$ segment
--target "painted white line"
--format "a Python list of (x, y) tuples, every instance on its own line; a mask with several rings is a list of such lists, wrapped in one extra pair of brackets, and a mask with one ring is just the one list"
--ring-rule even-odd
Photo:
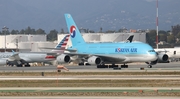
[(47, 78), (0, 78), (0, 80), (180, 80), (180, 78), (178, 77), (173, 78), (171, 77), (172, 78), (168, 77), (162, 78), (158, 77), (146, 78), (56, 78), (52, 77), (54, 78), (48, 77), (50, 78), (45, 77)]
[(174, 90), (180, 90), (180, 87), (13, 87), (9, 88), (7, 87), (3, 87), (5, 88), (0, 88), (0, 90), (171, 90), (169, 91)]

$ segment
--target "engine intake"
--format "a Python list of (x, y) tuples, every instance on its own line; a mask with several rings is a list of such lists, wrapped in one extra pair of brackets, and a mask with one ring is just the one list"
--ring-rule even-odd
[(164, 62), (168, 61), (169, 58), (167, 54), (158, 54), (158, 62)]
[(101, 58), (100, 58), (96, 56), (91, 56), (93, 57), (88, 58), (88, 60), (87, 60), (89, 64), (91, 64), (100, 65), (102, 62)]
[(9, 62), (8, 61), (4, 59), (0, 59), (0, 65), (5, 65)]
[(57, 55), (57, 59), (56, 57), (57, 62), (62, 63), (66, 63), (70, 62), (71, 58), (70, 56), (65, 54), (62, 54), (58, 56)]

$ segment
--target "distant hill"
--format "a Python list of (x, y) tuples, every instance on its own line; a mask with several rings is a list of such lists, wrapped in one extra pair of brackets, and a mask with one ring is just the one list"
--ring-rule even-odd
[[(64, 17), (64, 13), (70, 13), (73, 17), (79, 28), (81, 27), (96, 31), (97, 32), (99, 31), (101, 26), (103, 29), (103, 31), (110, 30), (118, 30), (124, 27), (128, 29), (156, 29), (156, 0), (73, 0), (16, 0), (0, 0), (0, 27), (7, 26), (11, 31), (12, 29), (19, 30), (24, 29), (30, 26), (31, 28), (38, 29), (40, 28), (44, 30), (48, 33), (51, 30), (55, 29), (59, 32), (62, 28), (67, 31), (66, 25)], [(172, 25), (176, 25), (180, 23), (180, 12), (179, 10), (180, 0), (159, 0), (159, 30), (170, 30)]]

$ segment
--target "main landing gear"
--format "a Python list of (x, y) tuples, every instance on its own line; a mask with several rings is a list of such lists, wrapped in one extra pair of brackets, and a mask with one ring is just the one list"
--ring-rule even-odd
[(151, 68), (152, 68), (152, 64), (149, 62), (144, 62), (149, 65), (146, 67)]
[[(101, 64), (96, 66), (98, 67), (96, 68), (114, 68), (115, 66), (115, 68), (119, 66), (114, 64), (110, 65)], [(120, 68), (128, 68), (128, 65), (124, 64), (120, 66), (122, 67)]]
[(121, 68), (128, 68), (128, 65), (123, 64), (122, 66), (121, 64)]
[(152, 65), (148, 65), (148, 68), (152, 68)]
[(6, 60), (6, 65), (9, 66), (14, 67), (12, 66), (23, 67), (23, 66), (26, 67), (30, 67), (30, 64), (27, 62), (22, 60), (18, 61), (10, 61)]
[(110, 65), (101, 64), (96, 66), (98, 67), (96, 68), (112, 68), (117, 67), (119, 66), (114, 64)]

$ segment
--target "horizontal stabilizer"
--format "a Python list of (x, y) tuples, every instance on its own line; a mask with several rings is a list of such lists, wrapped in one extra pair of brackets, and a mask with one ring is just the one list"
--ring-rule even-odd
[(78, 51), (75, 49), (65, 49), (65, 51), (74, 52)]

